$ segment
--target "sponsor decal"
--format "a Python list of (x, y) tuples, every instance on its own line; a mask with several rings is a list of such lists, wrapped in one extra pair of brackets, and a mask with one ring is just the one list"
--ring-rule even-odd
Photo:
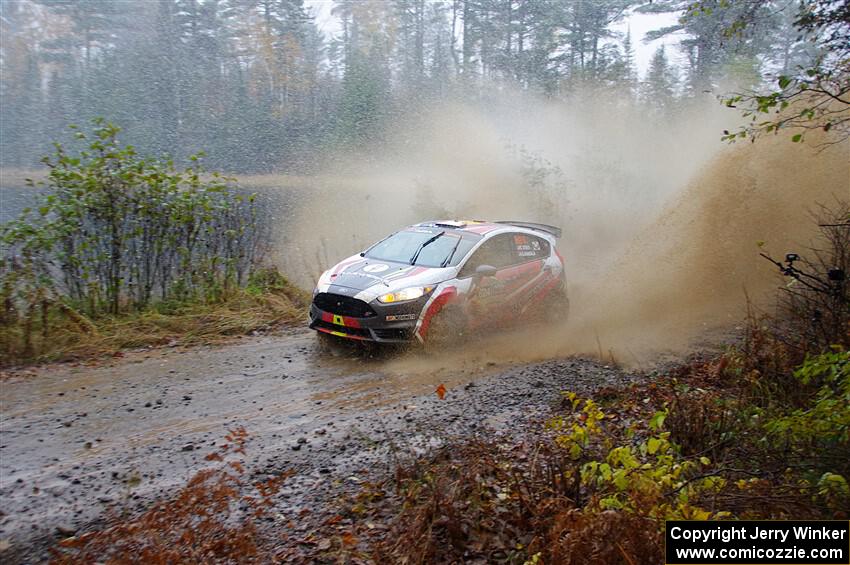
[(362, 259), (356, 256), (356, 258), (341, 262), (341, 263), (337, 264), (332, 273), (332, 277), (344, 271), (354, 264), (359, 263), (366, 262)]
[(413, 320), (417, 318), (417, 314), (404, 314), (400, 315), (387, 315), (385, 319), (388, 321), (398, 321)]
[(486, 300), (498, 295), (502, 294), (506, 287), (506, 282), (498, 279), (491, 281), (487, 281), (487, 284), (479, 284), (479, 285), (470, 300)]
[(514, 236), (514, 241), (516, 250), (519, 257), (535, 257), (541, 250), (541, 245), (539, 240), (523, 235)]
[[(356, 277), (367, 278), (381, 283), (385, 283), (385, 279), (379, 276), (360, 272), (353, 272), (349, 273), (345, 273), (345, 277)], [(351, 290), (346, 292), (352, 292)]]
[(383, 264), (371, 264), (363, 267), (362, 270), (368, 273), (376, 273), (383, 272), (389, 269), (389, 265)]

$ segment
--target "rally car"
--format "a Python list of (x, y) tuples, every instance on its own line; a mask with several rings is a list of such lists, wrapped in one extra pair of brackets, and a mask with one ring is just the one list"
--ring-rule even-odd
[(528, 222), (434, 221), (413, 225), (394, 233), (365, 250), (342, 261), (321, 275), (313, 294), (308, 323), (325, 339), (331, 336), (344, 339), (392, 343), (416, 341), (420, 343), (441, 345), (477, 331), (490, 331), (533, 315), (561, 318), (566, 317), (568, 305), (563, 259), (556, 248), (556, 240), (562, 234), (558, 227)]

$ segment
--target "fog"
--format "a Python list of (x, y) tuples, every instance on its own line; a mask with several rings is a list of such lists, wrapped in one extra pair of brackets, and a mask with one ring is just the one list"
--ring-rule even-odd
[(807, 247), (817, 228), (809, 215), (816, 205), (847, 195), (850, 172), (847, 143), (820, 149), (816, 137), (804, 145), (791, 143), (787, 136), (731, 145), (720, 142), (719, 132), (739, 118), (709, 98), (663, 120), (636, 107), (601, 95), (556, 102), (517, 93), (488, 108), (455, 104), (427, 110), (415, 119), (396, 124), (389, 150), (379, 153), (336, 155), (317, 179), (283, 231), (287, 244), (277, 256), (288, 273), (300, 273), (299, 282), (308, 287), (318, 272), (406, 224), (437, 218), (544, 221), (564, 227), (559, 246), (565, 258), (572, 307), (568, 321), (556, 328), (534, 327), (493, 336), (466, 348), (451, 362), (524, 361), (572, 353), (593, 355), (630, 365), (641, 365), (664, 355), (680, 355), (743, 323), (748, 297), (756, 308), (770, 308), (771, 291), (783, 282), (769, 263), (758, 257), (760, 242), (775, 255)]

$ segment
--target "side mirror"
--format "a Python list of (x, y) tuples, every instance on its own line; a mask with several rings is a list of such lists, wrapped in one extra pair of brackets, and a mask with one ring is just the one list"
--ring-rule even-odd
[(488, 277), (496, 276), (497, 270), (495, 267), (488, 265), (481, 265), (476, 268), (475, 273), (477, 277), (482, 277), (480, 278)]

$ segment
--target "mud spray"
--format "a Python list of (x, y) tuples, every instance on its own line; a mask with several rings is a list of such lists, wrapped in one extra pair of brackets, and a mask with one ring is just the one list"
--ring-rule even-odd
[[(524, 96), (507, 97), (485, 109), (456, 105), (424, 112), (419, 120), (399, 124), (384, 154), (342, 156), (330, 163), (325, 174), (313, 179), (307, 198), (287, 225), (285, 270), (307, 274), (299, 282), (308, 287), (320, 271), (406, 224), (441, 217), (552, 221), (565, 229), (559, 246), (565, 258), (572, 306), (569, 321), (555, 328), (518, 330), (491, 337), (437, 362), (444, 366), (523, 362), (579, 353), (640, 367), (663, 354), (682, 354), (710, 333), (742, 323), (748, 298), (764, 306), (780, 282), (772, 266), (758, 257), (758, 242), (775, 255), (806, 248), (816, 231), (810, 215), (817, 205), (850, 198), (850, 143), (819, 150), (813, 135), (803, 144), (791, 143), (785, 135), (729, 146), (719, 141), (719, 132), (734, 125), (737, 115), (709, 99), (664, 120), (617, 100), (597, 95), (580, 97), (582, 102), (544, 102)], [(430, 369), (436, 361), (414, 356), (396, 361), (399, 370)]]

